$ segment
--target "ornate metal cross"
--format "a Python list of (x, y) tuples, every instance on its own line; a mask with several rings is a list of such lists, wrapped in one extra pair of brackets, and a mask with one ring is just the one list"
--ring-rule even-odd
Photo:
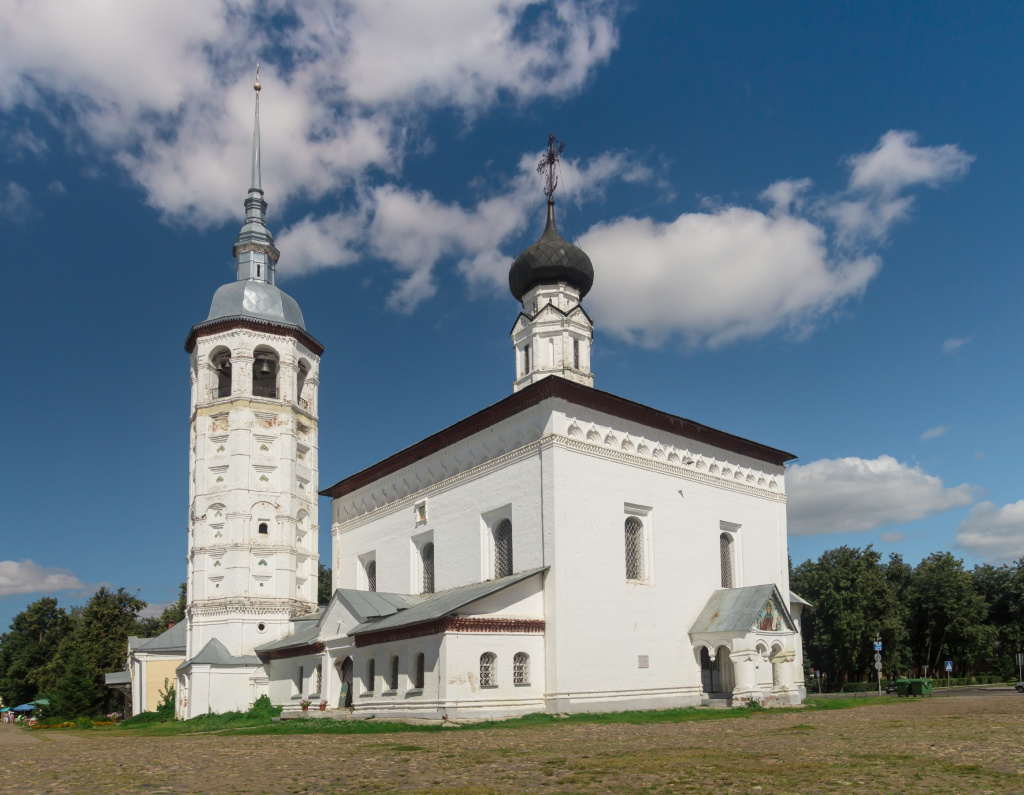
[(546, 183), (544, 192), (548, 199), (552, 198), (557, 184), (558, 178), (556, 172), (556, 164), (559, 161), (564, 150), (564, 143), (555, 138), (554, 134), (549, 134), (548, 148), (546, 153), (541, 159), (537, 167), (537, 173), (543, 175), (546, 173)]

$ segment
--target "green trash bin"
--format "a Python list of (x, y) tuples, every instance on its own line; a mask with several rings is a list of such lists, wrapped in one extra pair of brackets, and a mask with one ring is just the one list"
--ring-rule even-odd
[(906, 697), (910, 695), (910, 690), (911, 680), (903, 678), (904, 679), (898, 679), (894, 682), (897, 688), (897, 697)]
[(931, 679), (915, 679), (912, 688), (912, 694), (916, 696), (931, 696), (933, 687)]

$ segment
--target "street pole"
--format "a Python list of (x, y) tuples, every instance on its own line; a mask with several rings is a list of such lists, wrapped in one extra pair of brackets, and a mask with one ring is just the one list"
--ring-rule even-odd
[(881, 671), (883, 666), (882, 659), (882, 640), (880, 636), (876, 636), (874, 643), (875, 652), (874, 656), (878, 688), (878, 694), (880, 698), (882, 694), (881, 683)]

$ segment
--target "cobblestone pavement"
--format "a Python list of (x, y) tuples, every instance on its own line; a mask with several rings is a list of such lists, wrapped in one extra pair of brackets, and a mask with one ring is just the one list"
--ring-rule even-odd
[(0, 792), (39, 793), (385, 793), (652, 792), (805, 793), (1019, 793), (1024, 791), (1024, 701), (1023, 697), (893, 701), (845, 710), (755, 714), (749, 718), (667, 724), (566, 724), (540, 728), (346, 736), (332, 735), (236, 736), (215, 734), (148, 738), (104, 730), (39, 732), (26, 737), (23, 730), (0, 730)]

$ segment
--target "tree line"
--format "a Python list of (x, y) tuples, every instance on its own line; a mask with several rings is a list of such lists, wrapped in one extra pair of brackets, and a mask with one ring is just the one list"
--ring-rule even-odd
[(814, 606), (803, 613), (804, 662), (809, 687), (812, 669), (823, 674), (825, 689), (838, 690), (846, 683), (876, 680), (873, 639), (880, 637), (883, 643), (883, 676), (921, 675), (927, 664), (929, 675), (942, 676), (945, 660), (953, 661), (953, 676), (969, 677), (988, 673), (1009, 679), (1017, 676), (1015, 653), (1024, 650), (1024, 559), (1002, 566), (982, 564), (969, 569), (949, 552), (935, 552), (913, 567), (893, 552), (886, 560), (870, 545), (863, 549), (844, 546), (824, 552), (817, 560), (807, 560), (791, 571), (790, 588)]
[[(125, 669), (128, 636), (152, 638), (167, 630), (171, 623), (185, 620), (186, 585), (179, 585), (179, 598), (156, 617), (142, 617), (147, 603), (123, 588), (101, 587), (85, 604), (65, 609), (53, 597), (44, 597), (30, 604), (12, 620), (9, 630), (0, 637), (0, 696), (4, 705), (12, 707), (41, 698), (49, 699), (48, 715), (72, 718), (122, 710), (122, 695), (105, 686), (103, 674)], [(331, 597), (331, 569), (320, 564), (318, 596), (322, 605)]]

